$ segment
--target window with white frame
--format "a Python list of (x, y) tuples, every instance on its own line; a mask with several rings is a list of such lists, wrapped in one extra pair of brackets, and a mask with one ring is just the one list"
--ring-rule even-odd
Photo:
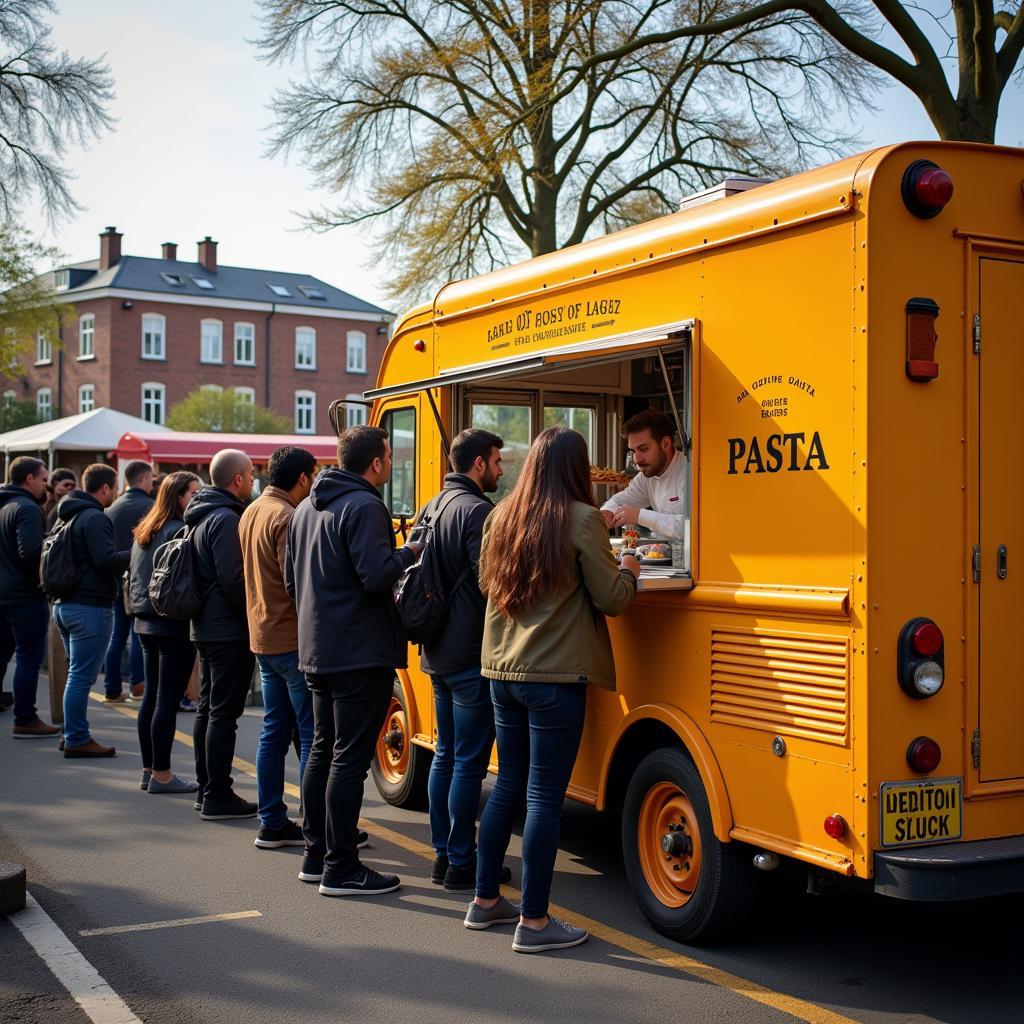
[(251, 404), (255, 404), (255, 389), (251, 387), (236, 387), (233, 389), (235, 395), (244, 401)]
[(202, 384), (199, 390), (219, 393), (223, 391), (222, 385), (212, 384)]
[(44, 332), (38, 332), (36, 340), (36, 363), (41, 364), (52, 362), (52, 343), (50, 337)]
[(37, 417), (42, 421), (49, 421), (52, 417), (52, 394), (51, 389), (47, 387), (38, 389), (36, 395)]
[(346, 412), (346, 428), (365, 424), (367, 419), (367, 407), (361, 404), (354, 404), (362, 402), (362, 396), (359, 394), (346, 394), (346, 400), (353, 404), (348, 404), (345, 406)]
[(234, 328), (234, 363), (241, 365), (255, 365), (255, 326), (250, 323), (235, 323)]
[(141, 393), (142, 397), (141, 406), (141, 414), (143, 419), (154, 424), (163, 424), (165, 420), (165, 401), (166, 389), (164, 384), (153, 382), (147, 382), (142, 384)]
[(91, 384), (84, 384), (79, 386), (78, 391), (78, 411), (81, 413), (94, 411), (95, 405), (95, 385)]
[(223, 363), (223, 326), (221, 321), (217, 319), (203, 319), (201, 323), (201, 362), (208, 363)]
[(143, 314), (142, 319), (142, 344), (141, 355), (143, 359), (165, 360), (166, 356), (165, 343), (165, 317), (158, 314)]
[(7, 410), (12, 408), (17, 399), (17, 393), (13, 390), (7, 390), (3, 392), (3, 405)]
[(366, 373), (366, 347), (367, 339), (365, 333), (358, 331), (348, 331), (347, 336), (347, 371), (351, 373)]
[(316, 412), (316, 395), (314, 391), (295, 391), (295, 432), (299, 434), (310, 434), (315, 433)]
[(95, 317), (91, 314), (84, 314), (79, 319), (79, 350), (78, 359), (89, 359), (94, 358)]
[(297, 327), (295, 333), (295, 367), (301, 369), (316, 369), (316, 330), (310, 327)]

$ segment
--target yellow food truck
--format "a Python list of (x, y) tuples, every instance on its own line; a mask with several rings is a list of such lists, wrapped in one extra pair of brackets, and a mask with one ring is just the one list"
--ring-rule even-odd
[[(688, 536), (668, 567), (643, 567), (636, 603), (611, 625), (618, 690), (590, 689), (585, 734), (568, 795), (600, 809), (621, 809), (624, 865), (640, 908), (660, 932), (691, 942), (720, 932), (738, 920), (760, 875), (786, 859), (806, 866), (813, 884), (837, 879), (907, 900), (957, 899), (1024, 889), (1024, 669), (1014, 653), (1024, 594), (1024, 360), (1024, 150), (953, 143), (915, 143), (879, 149), (771, 184), (747, 180), (693, 197), (672, 215), (440, 289), (433, 303), (412, 310), (397, 325), (372, 392), (372, 421), (391, 431), (395, 469), (384, 493), (399, 532), (441, 487), (449, 438), (465, 426), (485, 426), (506, 438), (504, 486), (512, 484), (532, 437), (551, 423), (569, 424), (587, 437), (599, 503), (627, 477), (623, 419), (650, 405), (674, 415), (689, 473)], [(421, 801), (434, 737), (431, 688), (412, 649), (409, 672), (399, 672), (373, 771), (383, 795), (397, 805)]]

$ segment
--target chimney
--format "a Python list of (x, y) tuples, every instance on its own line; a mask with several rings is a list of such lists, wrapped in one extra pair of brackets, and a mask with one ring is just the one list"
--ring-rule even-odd
[(105, 270), (114, 266), (121, 260), (121, 246), (122, 234), (118, 232), (114, 226), (108, 226), (100, 236), (100, 270)]
[(216, 256), (217, 242), (212, 240), (208, 234), (204, 239), (198, 242), (198, 261), (208, 272), (217, 273), (217, 261)]
[(177, 244), (172, 242), (166, 242), (161, 244), (161, 259), (166, 260), (175, 261), (177, 258)]

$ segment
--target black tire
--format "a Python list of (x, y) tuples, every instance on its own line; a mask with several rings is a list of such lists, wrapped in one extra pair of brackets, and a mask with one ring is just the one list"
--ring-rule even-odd
[[(714, 834), (706, 791), (694, 763), (681, 748), (661, 748), (648, 755), (637, 768), (627, 786), (622, 818), (622, 843), (624, 866), (635, 898), (644, 915), (659, 932), (674, 939), (690, 943), (705, 942), (727, 936), (745, 916), (754, 897), (754, 876), (747, 849), (735, 843), (722, 843)], [(661, 835), (680, 834), (675, 855), (662, 852)], [(674, 813), (688, 801), (697, 826), (695, 832), (689, 809), (683, 814)], [(666, 828), (661, 824), (670, 816), (673, 824)]]
[[(396, 677), (393, 686), (392, 697), (371, 762), (371, 772), (378, 790), (385, 801), (393, 806), (410, 809), (425, 809), (427, 805), (427, 784), (432, 755), (431, 751), (412, 743), (407, 723), (409, 719), (406, 698), (400, 682)], [(401, 718), (406, 723), (404, 731), (401, 726)], [(403, 735), (396, 736), (396, 731)]]

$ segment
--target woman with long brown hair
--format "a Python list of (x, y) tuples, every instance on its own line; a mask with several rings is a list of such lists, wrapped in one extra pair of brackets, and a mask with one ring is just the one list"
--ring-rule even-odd
[(195, 660), (195, 649), (189, 638), (189, 623), (158, 616), (149, 600), (148, 591), (156, 550), (183, 529), (182, 515), (192, 495), (201, 488), (201, 479), (193, 473), (180, 471), (169, 474), (161, 484), (153, 506), (135, 528), (129, 573), (128, 598), (134, 618), (134, 628), (143, 646), (145, 670), (145, 688), (137, 723), (143, 766), (140, 788), (151, 793), (195, 793), (199, 788), (197, 782), (184, 780), (170, 772), (170, 756), (179, 704), (186, 690)]
[[(490, 679), (499, 757), (498, 779), (480, 821), (476, 894), (464, 923), (473, 930), (518, 921), (512, 949), (519, 952), (538, 952), (578, 945), (587, 939), (587, 932), (549, 917), (547, 911), (559, 835), (562, 804), (582, 737), (588, 683), (614, 690), (615, 668), (605, 616), (622, 614), (635, 596), (639, 564), (628, 554), (615, 564), (604, 520), (593, 499), (586, 442), (580, 434), (562, 426), (544, 430), (533, 443), (513, 491), (493, 512), (485, 525), (480, 562), (480, 584), (487, 601), (481, 661), (483, 677)], [(499, 894), (500, 873), (514, 822), (525, 800), (527, 809), (522, 848), (522, 908), (517, 908)]]

